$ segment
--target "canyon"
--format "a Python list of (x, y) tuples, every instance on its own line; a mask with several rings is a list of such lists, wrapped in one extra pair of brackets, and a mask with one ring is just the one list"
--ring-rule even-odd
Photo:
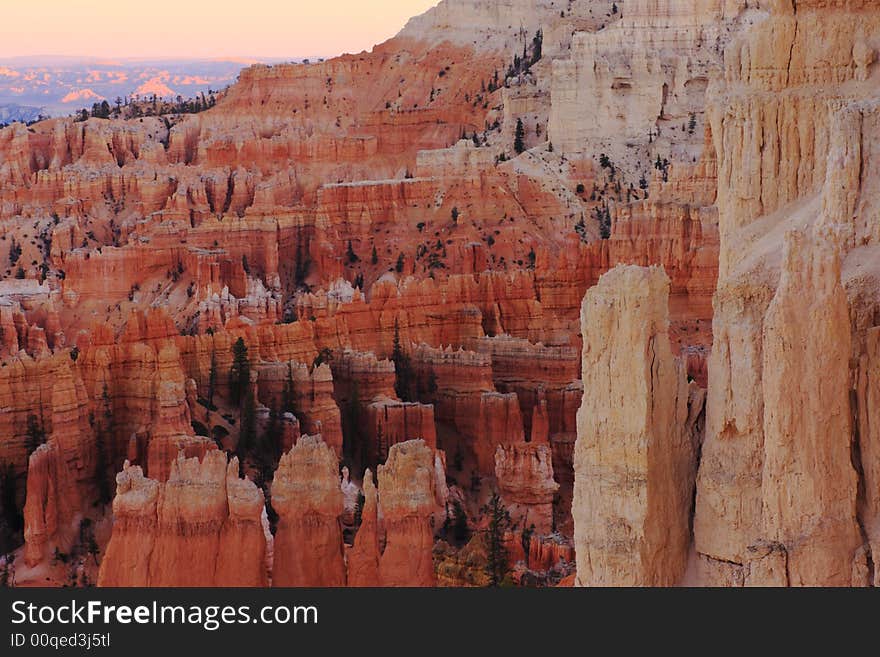
[(19, 586), (481, 586), (502, 580), (523, 586), (868, 586), (880, 583), (874, 564), (880, 544), (880, 392), (880, 229), (877, 225), (880, 10), (866, 0), (590, 0), (445, 0), (372, 51), (310, 63), (251, 66), (205, 112), (122, 118), (58, 118), (0, 129), (0, 555)]

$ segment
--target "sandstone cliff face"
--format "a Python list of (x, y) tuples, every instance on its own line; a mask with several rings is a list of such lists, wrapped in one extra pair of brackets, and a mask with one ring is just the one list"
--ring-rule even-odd
[[(578, 351), (567, 345), (556, 345), (532, 344), (528, 340), (502, 335), (470, 342), (470, 346), (478, 353), (488, 354), (491, 358), (492, 376), (496, 388), (503, 393), (516, 393), (527, 432), (535, 433), (535, 416), (546, 415), (546, 439), (552, 434), (565, 433), (574, 425), (574, 417), (567, 412), (565, 401), (566, 391), (571, 384), (580, 378)], [(538, 417), (538, 424), (544, 421), (544, 417)], [(544, 433), (543, 429), (538, 429), (538, 434)]]
[(479, 354), (462, 350), (436, 349), (421, 344), (413, 353), (413, 359), (421, 386), (430, 390), (427, 396), (434, 404), (437, 420), (450, 423), (463, 439), (464, 444), (474, 455), (479, 473), (493, 474), (495, 449), (499, 445), (520, 442), (525, 440), (524, 425), (518, 400), (515, 393), (502, 394), (496, 391), (492, 379), (491, 360)]
[(226, 487), (228, 514), (222, 525), (219, 541), (219, 552), (215, 569), (214, 583), (218, 587), (264, 587), (268, 585), (267, 543), (271, 536), (268, 531), (264, 495), (249, 479), (239, 477), (237, 459), (231, 459), (226, 474)]
[(170, 475), (157, 502), (157, 533), (149, 564), (150, 582), (158, 586), (194, 586), (213, 580), (219, 548), (219, 539), (226, 509), (225, 485), (227, 464), (225, 454), (211, 454), (204, 459), (177, 460), (172, 463)]
[[(549, 134), (551, 141), (565, 153), (606, 151), (616, 162), (626, 159), (624, 143), (639, 144), (649, 141), (649, 129), (659, 139), (665, 139), (663, 133), (677, 128), (675, 123), (687, 122), (689, 114), (702, 114), (710, 66), (714, 59), (713, 47), (718, 36), (721, 1), (714, 0), (627, 0), (621, 18), (599, 32), (580, 32), (574, 36), (569, 58), (553, 61)], [(676, 136), (677, 147), (687, 140), (687, 135)]]
[(554, 537), (546, 539), (537, 535), (533, 535), (530, 540), (527, 558), (529, 569), (537, 571), (547, 571), (561, 563), (570, 563), (576, 560), (573, 546)]
[(412, 439), (423, 439), (432, 449), (437, 447), (436, 431), (433, 406), (414, 402), (404, 402), (398, 399), (395, 389), (396, 373), (394, 363), (389, 360), (379, 361), (373, 354), (344, 350), (341, 355), (334, 358), (334, 396), (340, 407), (345, 410), (349, 426), (345, 428), (350, 449), (364, 464), (373, 465), (384, 462), (392, 445)]
[[(859, 458), (864, 478), (864, 489), (859, 498), (859, 514), (869, 542), (870, 554), (876, 555), (880, 546), (880, 525), (878, 525), (878, 509), (880, 509), (880, 500), (867, 491), (876, 490), (880, 481), (880, 442), (878, 442), (878, 424), (871, 418), (876, 418), (879, 403), (877, 379), (880, 362), (880, 330), (874, 328), (868, 331), (866, 349), (860, 360), (858, 387), (859, 421)], [(873, 585), (878, 587), (878, 576), (876, 568)]]
[(261, 519), (264, 507), (262, 494), (253, 483), (238, 478), (239, 460), (233, 459), (228, 463), (225, 455), (217, 451), (206, 454), (203, 459), (185, 459), (182, 453), (172, 464), (168, 481), (164, 483), (145, 478), (141, 467), (127, 464), (117, 478), (117, 492), (113, 506), (114, 520), (113, 533), (101, 563), (98, 586), (197, 586), (266, 586), (266, 542)]
[[(850, 408), (850, 325), (846, 295), (840, 279), (840, 258), (835, 235), (826, 231), (809, 237), (795, 231), (787, 235), (780, 285), (765, 317), (763, 333), (764, 463), (762, 486), (763, 529), (772, 554), (751, 563), (751, 570), (772, 579), (758, 582), (777, 585), (844, 585), (853, 583), (854, 553), (862, 545), (856, 518), (857, 477), (851, 462), (850, 446), (853, 429)], [(784, 569), (763, 566), (764, 558), (781, 561)]]
[[(864, 584), (868, 578), (870, 500), (876, 495), (864, 486), (871, 474), (845, 454), (855, 439), (854, 420), (869, 401), (858, 399), (856, 362), (868, 357), (867, 337), (875, 322), (877, 274), (871, 262), (876, 239), (865, 213), (876, 186), (875, 156), (858, 145), (877, 128), (873, 85), (877, 15), (875, 8), (858, 1), (833, 4), (812, 2), (776, 3), (751, 16), (755, 24), (739, 32), (724, 53), (724, 77), (716, 82), (709, 113), (718, 166), (720, 269), (713, 324), (715, 343), (709, 363), (706, 440), (701, 459), (694, 524), (700, 578), (710, 584), (837, 585)], [(870, 440), (862, 441), (856, 441), (871, 461)]]
[(675, 585), (685, 572), (690, 534), (689, 526), (696, 464), (694, 447), (687, 432), (688, 394), (682, 363), (673, 356), (668, 337), (668, 310), (669, 280), (659, 268), (620, 267), (605, 275), (585, 297), (582, 313), (584, 343), (583, 366), (585, 393), (578, 415), (578, 438), (575, 448), (575, 475), (573, 511), (577, 552), (577, 581), (581, 586)]
[(279, 516), (273, 554), (273, 585), (283, 587), (344, 586), (346, 582), (341, 521), (343, 502), (337, 458), (333, 450), (318, 436), (303, 436), (294, 448), (282, 457), (272, 485), (272, 504)]

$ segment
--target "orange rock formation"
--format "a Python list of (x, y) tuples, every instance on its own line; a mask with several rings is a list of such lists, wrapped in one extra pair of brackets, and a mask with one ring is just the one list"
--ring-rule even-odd
[(164, 484), (144, 477), (141, 467), (127, 464), (117, 478), (117, 493), (113, 504), (114, 518), (113, 533), (102, 562), (98, 580), (98, 586), (154, 586), (158, 587), (215, 586), (266, 586), (266, 543), (261, 517), (264, 511), (263, 496), (253, 483), (238, 477), (239, 464), (236, 458), (228, 462), (222, 453), (213, 450), (201, 460), (195, 458), (187, 459), (182, 454), (172, 462), (168, 480)]
[(35, 573), (58, 551), (75, 550), (81, 519), (113, 524), (109, 545), (100, 535), (102, 585), (424, 585), (483, 581), (459, 567), (482, 557), (474, 546), (439, 545), (440, 576), (433, 571), (432, 548), (444, 531), (447, 481), (472, 528), (490, 490), (498, 490), (518, 525), (536, 526), (530, 545), (511, 531), (519, 582), (559, 580), (577, 554), (579, 584), (854, 585), (878, 584), (880, 440), (877, 430), (880, 296), (877, 161), (880, 10), (869, 0), (766, 2), (628, 0), (614, 14), (610, 0), (560, 5), (549, 0), (445, 0), (374, 50), (315, 63), (248, 67), (211, 110), (190, 115), (48, 120), (0, 129), (0, 470), (24, 524), (3, 546)]

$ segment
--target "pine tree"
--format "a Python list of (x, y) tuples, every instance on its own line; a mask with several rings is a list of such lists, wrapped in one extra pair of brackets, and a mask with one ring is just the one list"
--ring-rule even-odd
[(534, 534), (536, 529), (534, 524), (532, 524), (528, 527), (523, 526), (521, 533), (521, 542), (523, 549), (525, 555), (528, 555), (530, 551), (531, 538)]
[(80, 529), (80, 547), (85, 554), (92, 557), (94, 564), (98, 566), (98, 560), (97, 558), (100, 553), (100, 549), (97, 542), (92, 522), (89, 518), (81, 520)]
[(282, 404), (281, 413), (294, 413), (294, 386), (291, 366), (288, 364), (288, 373), (282, 393)]
[(0, 553), (13, 549), (18, 544), (16, 539), (23, 527), (23, 518), (17, 506), (17, 488), (15, 468), (12, 463), (0, 461)]
[(294, 278), (296, 287), (303, 287), (308, 276), (311, 266), (311, 259), (307, 248), (304, 248), (301, 241), (297, 242), (297, 251)]
[(359, 491), (356, 503), (354, 515), (354, 523), (357, 528), (362, 524), (362, 518), (363, 510), (365, 503), (365, 497), (362, 491)]
[(349, 264), (353, 264), (359, 261), (359, 258), (355, 252), (354, 252), (351, 240), (349, 240), (347, 246), (346, 254)]
[(406, 402), (412, 401), (411, 394), (413, 380), (412, 367), (408, 355), (403, 351), (400, 340), (399, 323), (395, 319), (395, 324), (392, 355), (392, 361), (394, 362), (396, 375), (395, 390), (397, 397)]
[(0, 587), (10, 587), (14, 586), (15, 582), (14, 557), (14, 553), (10, 552), (4, 555), (2, 567), (0, 567)]
[(35, 414), (29, 414), (27, 418), (26, 441), (26, 448), (28, 457), (34, 453), (38, 447), (46, 442), (46, 437), (45, 430)]
[(484, 534), (485, 546), (487, 554), (486, 573), (489, 577), (490, 587), (500, 586), (509, 572), (508, 555), (504, 540), (505, 534), (510, 525), (510, 516), (497, 493), (493, 493), (488, 503), (483, 509), (483, 513), (488, 515), (489, 522)]
[(248, 386), (241, 401), (240, 426), (239, 441), (237, 447), (237, 452), (242, 460), (247, 455), (254, 449), (256, 440), (256, 401), (254, 397), (252, 389)]
[(454, 454), (452, 464), (453, 469), (458, 472), (462, 472), (464, 461), (464, 455), (461, 449), (461, 445), (458, 445)]
[(535, 64), (542, 58), (543, 38), (543, 32), (539, 29), (534, 36), (532, 44), (532, 55), (531, 64)]
[(395, 267), (395, 271), (398, 273), (403, 273), (405, 264), (405, 255), (401, 252), (398, 257)]
[(378, 463), (385, 461), (387, 457), (387, 447), (385, 444), (385, 439), (383, 430), (381, 425), (378, 425), (376, 432), (376, 455), (375, 462)]
[(345, 441), (345, 452), (348, 457), (362, 459), (364, 443), (363, 436), (361, 430), (361, 416), (360, 418), (361, 405), (358, 384), (353, 381), (351, 387), (350, 396), (343, 408), (343, 426)]
[(216, 351), (212, 348), (208, 381), (207, 402), (207, 406), (209, 410), (215, 410), (216, 408), (214, 404), (214, 398), (216, 386), (217, 372)]
[(523, 153), (525, 149), (524, 139), (525, 133), (524, 125), (521, 119), (517, 119), (515, 134), (514, 149), (517, 154)]
[(14, 237), (12, 237), (10, 245), (9, 256), (9, 262), (10, 266), (16, 265), (21, 255), (22, 251), (21, 247)]
[(230, 371), (229, 380), (231, 400), (235, 405), (239, 405), (244, 398), (245, 394), (250, 388), (250, 364), (248, 358), (248, 349), (243, 339), (240, 336), (233, 346), (233, 362)]
[(371, 264), (374, 265), (378, 264), (378, 256), (377, 251), (375, 245), (374, 245), (372, 249), (371, 260)]
[(260, 442), (256, 447), (254, 455), (258, 469), (259, 479), (256, 483), (262, 488), (266, 488), (277, 466), (281, 451), (282, 434), (281, 413), (274, 407), (270, 409), (269, 420)]
[(102, 408), (102, 419), (100, 424), (96, 427), (95, 436), (96, 466), (95, 471), (99, 500), (102, 505), (107, 505), (113, 500), (113, 493), (108, 476), (108, 460), (107, 456), (108, 442), (107, 437), (112, 435), (113, 413), (107, 385), (105, 382), (102, 391), (101, 400)]
[(460, 501), (455, 500), (453, 507), (453, 521), (452, 525), (454, 539), (460, 544), (465, 542), (469, 536), (469, 531), (467, 515)]

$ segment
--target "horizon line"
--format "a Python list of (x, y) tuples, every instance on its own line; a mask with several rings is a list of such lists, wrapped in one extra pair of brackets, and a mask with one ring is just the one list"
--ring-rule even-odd
[(342, 53), (334, 55), (324, 55), (266, 56), (240, 55), (216, 56), (172, 55), (114, 56), (79, 55), (75, 54), (41, 54), (19, 55), (0, 55), (0, 61), (36, 59), (66, 59), (99, 62), (108, 61), (133, 62), (156, 61), (178, 61), (182, 60), (208, 62), (228, 62), (232, 63), (251, 62), (259, 62), (268, 60), (279, 61), (292, 61), (310, 59), (330, 59), (352, 53)]

